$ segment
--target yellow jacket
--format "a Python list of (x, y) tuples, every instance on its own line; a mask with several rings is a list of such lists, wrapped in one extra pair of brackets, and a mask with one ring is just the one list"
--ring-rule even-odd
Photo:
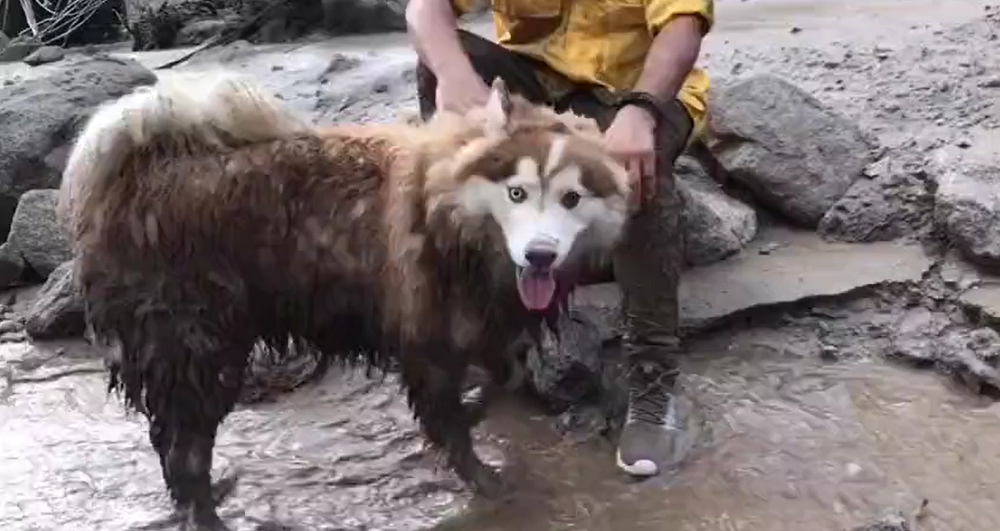
[[(557, 72), (574, 81), (594, 83), (613, 90), (630, 90), (641, 74), (645, 58), (655, 36), (675, 16), (693, 14), (703, 17), (706, 33), (714, 23), (714, 0), (492, 0), (498, 42), (506, 48), (541, 60)], [(708, 75), (701, 69), (696, 67), (687, 77), (678, 95), (694, 122), (693, 137), (702, 130), (707, 112)], [(470, 11), (476, 0), (452, 0), (460, 12)]]

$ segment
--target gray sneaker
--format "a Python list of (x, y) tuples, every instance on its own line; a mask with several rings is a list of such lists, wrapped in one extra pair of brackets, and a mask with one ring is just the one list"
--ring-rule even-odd
[(620, 438), (617, 454), (617, 465), (624, 471), (633, 476), (647, 477), (658, 474), (662, 468), (674, 466), (680, 461), (688, 446), (685, 440), (683, 426), (684, 420), (678, 411), (678, 401), (673, 392), (679, 371), (674, 365), (655, 361), (637, 360), (631, 363), (627, 380), (629, 388), (628, 413)]

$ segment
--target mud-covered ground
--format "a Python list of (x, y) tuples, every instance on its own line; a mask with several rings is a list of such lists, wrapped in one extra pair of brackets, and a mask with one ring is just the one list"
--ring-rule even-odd
[[(995, 327), (1000, 304), (991, 279), (910, 245), (878, 244), (847, 248), (807, 235), (764, 230), (739, 259), (689, 272), (683, 293), (688, 320), (717, 325), (692, 341), (684, 387), (697, 408), (698, 450), (679, 473), (639, 484), (625, 479), (614, 469), (612, 444), (599, 437), (562, 436), (562, 422), (515, 398), (500, 406), (480, 434), (483, 455), (508, 465), (519, 490), (511, 501), (497, 505), (473, 501), (454, 478), (434, 466), (391, 379), (384, 384), (351, 374), (333, 375), (317, 387), (238, 411), (223, 425), (215, 468), (242, 468), (240, 488), (220, 512), (238, 530), (395, 530), (440, 529), (739, 530), (841, 530), (873, 522), (886, 512), (901, 515), (914, 530), (991, 529), (1000, 525), (994, 506), (1000, 495), (1000, 450), (988, 442), (1000, 438), (1000, 408), (978, 392), (992, 374), (969, 374), (1000, 353)], [(775, 1), (718, 2), (716, 27), (706, 42), (703, 61), (719, 85), (750, 73), (779, 73), (874, 133), (887, 152), (882, 164), (920, 167), (947, 153), (988, 161), (996, 157), (1000, 55), (995, 54), (998, 9), (978, 0)], [(169, 509), (142, 419), (126, 415), (117, 401), (106, 396), (100, 362), (81, 345), (34, 347), (0, 339), (0, 525), (13, 531), (160, 529)], [(227, 67), (250, 72), (292, 106), (319, 121), (387, 120), (414, 110), (413, 57), (400, 34), (256, 47), (238, 43), (202, 54), (175, 70)], [(44, 74), (58, 64), (32, 68), (6, 65), (0, 76), (25, 78)], [(155, 67), (184, 52), (176, 50), (132, 56)], [(488, 34), (490, 27), (479, 21), (473, 28)]]

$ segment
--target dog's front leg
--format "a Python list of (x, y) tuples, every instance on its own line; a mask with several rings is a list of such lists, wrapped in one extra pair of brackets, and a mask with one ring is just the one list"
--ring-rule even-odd
[(501, 393), (516, 391), (522, 387), (526, 377), (524, 365), (524, 357), (527, 347), (527, 341), (522, 338), (499, 346), (482, 346), (473, 358), (471, 353), (468, 358), (477, 360), (480, 367), (471, 366), (471, 372), (478, 373), (473, 380), (466, 385), (466, 389), (473, 388), (465, 393), (464, 402), (475, 426), (484, 419), (489, 406)]
[(462, 480), (472, 485), (477, 492), (487, 497), (499, 495), (503, 488), (498, 472), (481, 461), (473, 449), (471, 432), (475, 419), (462, 402), (463, 379), (470, 362), (466, 351), (454, 347), (451, 341), (421, 339), (406, 343), (400, 351), (402, 376), (410, 403), (425, 435), (432, 444), (444, 451), (449, 465)]

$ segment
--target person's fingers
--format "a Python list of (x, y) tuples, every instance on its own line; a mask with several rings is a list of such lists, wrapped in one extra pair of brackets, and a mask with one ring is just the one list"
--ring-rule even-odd
[(633, 157), (625, 159), (625, 166), (629, 175), (629, 179), (632, 184), (632, 192), (629, 199), (633, 208), (638, 208), (642, 205), (644, 193), (644, 187), (641, 163), (640, 159)]
[(644, 199), (646, 201), (652, 200), (658, 192), (658, 184), (656, 162), (654, 154), (646, 154), (640, 158), (642, 171)]

